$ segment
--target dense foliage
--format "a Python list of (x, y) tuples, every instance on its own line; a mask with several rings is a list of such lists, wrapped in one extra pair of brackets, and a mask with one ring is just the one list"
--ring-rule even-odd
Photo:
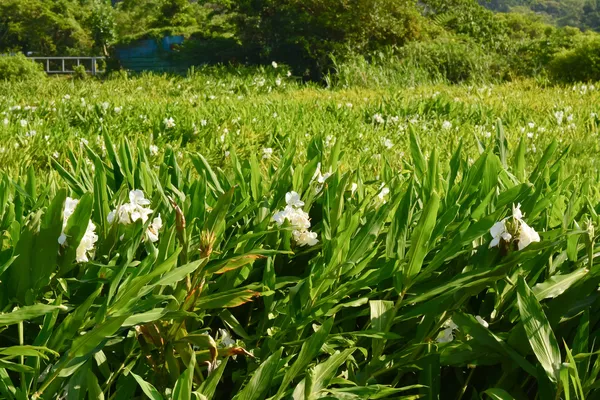
[[(530, 82), (500, 86), (422, 86), (407, 90), (391, 81), (361, 89), (347, 80), (345, 89), (325, 89), (297, 82), (282, 64), (265, 69), (204, 69), (184, 78), (147, 76), (99, 81), (50, 80), (22, 83), (2, 82), (0, 142), (0, 396), (4, 398), (135, 399), (319, 399), (439, 398), (592, 399), (598, 396), (599, 283), (597, 233), (600, 192), (597, 183), (599, 89), (589, 86), (542, 88)], [(365, 68), (361, 77), (378, 78), (376, 69)]]
[(562, 26), (572, 26), (584, 29), (600, 30), (600, 3), (596, 0), (479, 0), (480, 4), (484, 6), (497, 11), (506, 12), (514, 11), (528, 13), (534, 13), (542, 17), (547, 21)]
[[(0, 4), (0, 52), (23, 51), (41, 55), (95, 54), (110, 55), (116, 46), (126, 46), (139, 39), (160, 39), (166, 35), (185, 35), (188, 41), (164, 56), (184, 71), (191, 65), (222, 63), (257, 63), (268, 64), (275, 60), (292, 66), (296, 74), (306, 78), (321, 79), (336, 69), (334, 64), (359, 55), (368, 59), (379, 52), (393, 49), (405, 64), (415, 65), (430, 75), (440, 75), (457, 82), (479, 79), (497, 81), (527, 76), (561, 80), (588, 79), (594, 75), (587, 64), (577, 64), (584, 70), (578, 75), (568, 74), (557, 76), (557, 63), (565, 63), (565, 57), (591, 49), (585, 43), (596, 40), (596, 34), (568, 26), (558, 27), (539, 13), (495, 13), (481, 6), (474, 0), (402, 0), (325, 1), (321, 0), (250, 1), (124, 0), (113, 3), (103, 0), (7, 0)], [(119, 68), (119, 61), (113, 58), (109, 63), (109, 69)], [(491, 2), (487, 7), (507, 11), (497, 2)], [(449, 58), (440, 64), (442, 54)], [(580, 25), (566, 22), (558, 25)], [(559, 53), (561, 59), (552, 63)]]
[(44, 80), (46, 76), (41, 65), (28, 59), (20, 54), (13, 57), (0, 57), (0, 81), (6, 80), (9, 81), (32, 80)]

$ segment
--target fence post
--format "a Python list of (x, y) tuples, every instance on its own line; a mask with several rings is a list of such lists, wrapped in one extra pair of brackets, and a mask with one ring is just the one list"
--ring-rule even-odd
[(62, 58), (62, 71), (64, 74), (65, 70), (65, 60), (66, 59)]
[(95, 77), (96, 73), (96, 57), (92, 57), (92, 69), (91, 67), (92, 75), (94, 75)]
[(46, 61), (46, 72), (49, 73), (50, 71), (50, 61), (48, 58)]

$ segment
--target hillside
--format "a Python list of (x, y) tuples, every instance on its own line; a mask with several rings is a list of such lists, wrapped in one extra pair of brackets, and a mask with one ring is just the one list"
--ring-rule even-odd
[(500, 12), (510, 12), (533, 13), (538, 15), (544, 20), (555, 24), (559, 26), (572, 26), (584, 29), (600, 30), (600, 2), (597, 0), (479, 0), (480, 4), (489, 9)]

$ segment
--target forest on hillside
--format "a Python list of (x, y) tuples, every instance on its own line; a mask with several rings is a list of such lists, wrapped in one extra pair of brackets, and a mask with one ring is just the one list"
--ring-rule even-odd
[(538, 15), (546, 21), (561, 26), (571, 26), (583, 29), (590, 29), (598, 31), (600, 28), (600, 1), (596, 0), (480, 0), (480, 4), (492, 10), (502, 12), (509, 12), (532, 13)]

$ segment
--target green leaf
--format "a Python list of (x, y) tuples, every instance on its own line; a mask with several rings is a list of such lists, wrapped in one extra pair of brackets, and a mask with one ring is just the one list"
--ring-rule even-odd
[(35, 319), (56, 310), (63, 310), (67, 309), (63, 306), (57, 306), (41, 304), (38, 304), (30, 306), (25, 306), (18, 309), (9, 313), (0, 314), (0, 326), (6, 326), (16, 324), (21, 322)]
[(221, 362), (219, 366), (209, 374), (207, 378), (202, 384), (199, 389), (199, 392), (203, 395), (209, 400), (213, 398), (224, 371), (227, 365), (229, 358), (224, 358)]
[(490, 397), (491, 399), (496, 400), (514, 400), (514, 399), (509, 393), (502, 389), (497, 388), (493, 388), (485, 391), (483, 393)]
[(317, 365), (314, 369), (312, 376), (312, 383), (310, 392), (306, 394), (306, 379), (303, 379), (296, 387), (292, 396), (294, 400), (303, 400), (307, 398), (312, 398), (318, 394), (322, 389), (326, 389), (331, 381), (337, 373), (339, 367), (347, 361), (349, 356), (357, 349), (351, 348), (341, 352), (337, 351), (333, 354), (325, 361)]
[(137, 382), (144, 393), (149, 399), (154, 400), (163, 400), (162, 396), (154, 386), (150, 383), (146, 381), (140, 376), (130, 371), (129, 374), (131, 374)]
[(284, 349), (280, 348), (263, 362), (254, 373), (247, 385), (233, 398), (236, 400), (263, 400), (271, 386), (272, 379), (277, 371), (281, 358), (283, 350)]
[(302, 371), (304, 371), (310, 362), (318, 355), (330, 332), (334, 322), (333, 318), (326, 320), (320, 328), (305, 341), (296, 360), (290, 368), (288, 368), (275, 398), (280, 399), (288, 388), (293, 379)]
[(517, 287), (517, 302), (523, 325), (533, 352), (550, 379), (554, 382), (558, 382), (561, 362), (560, 350), (556, 338), (544, 313), (540, 304), (531, 290), (527, 285), (523, 277), (520, 276)]
[(192, 358), (189, 366), (178, 379), (173, 390), (173, 399), (191, 399), (193, 382), (193, 377), (195, 358)]
[(409, 262), (405, 269), (404, 278), (407, 283), (411, 281), (420, 271), (422, 267), (424, 259), (429, 249), (429, 241), (434, 228), (437, 216), (437, 212), (439, 207), (439, 196), (434, 192), (429, 201), (425, 207), (411, 238), (411, 246), (408, 254)]
[(127, 316), (121, 316), (108, 319), (90, 331), (74, 340), (71, 348), (68, 354), (71, 359), (88, 355), (90, 353), (107, 338), (115, 334), (125, 320)]
[[(370, 318), (371, 328), (376, 331), (385, 332), (389, 331), (393, 319), (395, 315), (394, 302), (390, 301), (375, 300), (369, 302), (370, 308)], [(383, 352), (385, 342), (382, 340), (374, 339), (372, 342), (372, 359), (377, 359)]]
[(250, 301), (255, 297), (260, 295), (260, 293), (252, 290), (235, 289), (230, 291), (220, 293), (216, 293), (211, 295), (200, 297), (196, 304), (196, 309), (209, 309), (228, 308), (237, 307)]
[(588, 269), (583, 268), (575, 271), (569, 274), (563, 275), (555, 275), (544, 282), (534, 286), (532, 290), (537, 300), (540, 301), (549, 298), (553, 298), (557, 297), (563, 293), (569, 288), (575, 284), (589, 273)]

